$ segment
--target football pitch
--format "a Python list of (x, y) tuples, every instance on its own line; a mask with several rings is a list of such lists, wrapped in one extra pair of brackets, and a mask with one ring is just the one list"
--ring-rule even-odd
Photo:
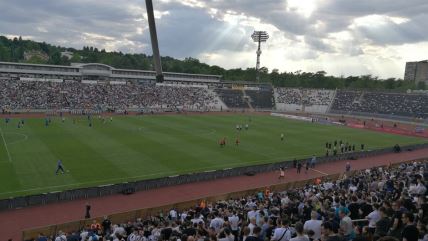
[[(424, 143), (426, 139), (381, 133), (344, 127), (288, 120), (270, 116), (238, 114), (234, 115), (155, 115), (133, 116), (114, 116), (111, 121), (109, 117), (103, 120), (93, 115), (90, 128), (87, 117), (66, 117), (64, 122), (59, 118), (53, 118), (47, 128), (44, 119), (25, 119), (25, 124), (18, 129), (18, 119), (11, 119), (7, 125), (2, 118), (0, 125), (1, 129), (0, 150), (0, 198), (4, 198), (55, 191), (154, 178), (210, 170), (304, 158), (308, 158), (314, 154), (320, 156), (325, 154), (325, 143), (339, 140), (355, 144), (358, 151), (362, 142), (370, 150), (398, 144), (402, 145)], [(55, 175), (58, 158), (62, 160), (66, 173)], [(218, 143), (225, 136), (227, 141), (226, 147), (221, 148)], [(243, 125), (242, 131), (236, 130), (236, 125)], [(282, 132), (285, 136), (285, 141), (279, 140)], [(240, 144), (235, 146), (235, 140), (239, 136)], [(247, 123), (249, 128), (245, 129)]]

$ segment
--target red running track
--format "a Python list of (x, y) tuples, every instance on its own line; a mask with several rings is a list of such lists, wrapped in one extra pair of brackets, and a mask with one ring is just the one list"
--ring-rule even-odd
[[(5, 240), (12, 237), (14, 241), (22, 239), (22, 230), (40, 226), (45, 226), (58, 223), (63, 223), (82, 219), (84, 216), (84, 210), (86, 202), (91, 203), (92, 208), (91, 212), (93, 217), (97, 217), (109, 214), (123, 212), (131, 210), (154, 207), (228, 193), (240, 191), (278, 184), (278, 173), (270, 172), (254, 175), (256, 176), (242, 176), (225, 178), (212, 181), (208, 181), (167, 187), (151, 190), (139, 192), (132, 195), (114, 195), (98, 198), (72, 201), (0, 212), (0, 237)], [(428, 148), (409, 152), (407, 151), (398, 154), (394, 153), (355, 160), (344, 160), (316, 165), (316, 170), (310, 170), (306, 175), (304, 172), (297, 174), (295, 169), (286, 170), (286, 178), (280, 182), (289, 182), (320, 177), (326, 174), (334, 174), (344, 172), (346, 162), (350, 162), (353, 170), (362, 169), (420, 158), (428, 158)]]

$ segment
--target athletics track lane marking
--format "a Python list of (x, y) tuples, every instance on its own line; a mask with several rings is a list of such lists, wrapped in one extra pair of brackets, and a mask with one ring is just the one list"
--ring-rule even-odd
[(311, 168), (309, 169), (319, 173), (327, 176), (328, 174), (329, 176), (329, 174), (316, 169)]
[(3, 140), (4, 145), (8, 156), (9, 162), (12, 163), (12, 159), (10, 153), (8, 149), (8, 147), (3, 134), (2, 128), (0, 126), (0, 133)]

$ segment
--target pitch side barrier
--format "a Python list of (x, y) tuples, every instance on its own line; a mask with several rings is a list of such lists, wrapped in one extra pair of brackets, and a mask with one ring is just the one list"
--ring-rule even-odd
[[(121, 193), (124, 194), (131, 194), (137, 191), (141, 191), (175, 185), (204, 181), (213, 180), (226, 177), (245, 175), (254, 175), (258, 173), (269, 172), (279, 170), (280, 167), (289, 168), (293, 166), (293, 161), (289, 160), (280, 162), (232, 168), (228, 168), (219, 170), (212, 170), (196, 173), (191, 173), (172, 176), (138, 181), (127, 182), (90, 187), (31, 195), (0, 200), (0, 210), (14, 209), (37, 205), (42, 205), (66, 201), (91, 198), (104, 196)], [(317, 157), (317, 163), (330, 162), (340, 160), (356, 159), (385, 154), (394, 152), (393, 147), (382, 149), (341, 154), (336, 156), (329, 156)], [(406, 151), (425, 148), (428, 148), (428, 143), (405, 146), (401, 147), (402, 151)], [(296, 160), (300, 162), (307, 162), (308, 158)]]
[[(292, 182), (280, 183), (268, 186), (261, 186), (252, 188), (252, 189), (229, 193), (226, 193), (214, 196), (208, 196), (176, 203), (156, 207), (152, 207), (141, 209), (132, 210), (125, 212), (106, 215), (111, 220), (113, 224), (123, 223), (140, 218), (145, 219), (149, 219), (152, 217), (158, 217), (160, 212), (164, 213), (174, 208), (177, 210), (183, 210), (192, 208), (204, 201), (210, 203), (231, 199), (235, 199), (253, 195), (259, 192), (264, 192), (268, 187), (270, 191), (277, 192), (281, 192), (287, 190), (303, 187), (307, 185), (313, 185), (317, 179), (321, 179), (322, 182), (329, 181), (335, 181), (344, 177), (344, 173), (340, 174), (338, 173), (316, 178)], [(39, 233), (49, 236), (53, 236), (58, 233), (59, 230), (69, 233), (83, 228), (91, 224), (94, 219), (99, 223), (103, 222), (103, 217), (94, 217), (96, 218), (77, 220), (66, 223), (56, 224), (24, 230), (22, 232), (22, 240), (32, 240), (37, 237)], [(367, 223), (368, 219), (356, 219), (351, 221), (355, 224)], [(362, 170), (353, 170), (345, 174), (351, 177)], [(402, 163), (417, 161), (427, 161), (423, 158), (421, 159), (403, 161)], [(392, 165), (395, 166), (401, 163), (397, 163)]]
[[(411, 122), (418, 122), (426, 124), (428, 124), (428, 119), (426, 118), (419, 118), (407, 116), (388, 114), (369, 113), (365, 112), (347, 111), (332, 110), (328, 113), (324, 113), (327, 114), (344, 115), (358, 117), (372, 118), (383, 119), (390, 121)], [(426, 113), (424, 113), (424, 116), (426, 116)]]

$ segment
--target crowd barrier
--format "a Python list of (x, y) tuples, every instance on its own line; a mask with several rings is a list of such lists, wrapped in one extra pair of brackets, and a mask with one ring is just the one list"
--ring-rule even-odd
[(418, 118), (406, 116), (401, 116), (390, 114), (366, 113), (368, 112), (347, 111), (331, 110), (328, 114), (344, 115), (353, 116), (357, 116), (369, 118), (376, 118), (388, 120), (394, 120), (404, 122), (414, 122), (419, 123), (428, 124), (428, 119), (426, 118), (420, 119), (422, 118)]
[[(212, 203), (224, 200), (241, 198), (247, 196), (254, 195), (258, 192), (263, 192), (266, 190), (267, 186), (263, 186), (247, 190), (223, 194), (214, 196), (202, 197), (199, 199), (194, 199), (178, 203), (175, 203), (157, 207), (148, 208), (133, 210), (121, 213), (106, 215), (110, 219), (112, 223), (125, 223), (139, 218), (146, 219), (150, 219), (150, 217), (158, 217), (160, 213), (166, 214), (170, 209), (174, 208), (179, 211), (195, 207), (203, 200), (207, 203)], [(31, 229), (23, 230), (22, 235), (22, 240), (32, 240), (40, 233), (49, 236), (53, 236), (59, 232), (57, 231), (71, 232), (79, 230), (86, 226), (91, 224), (93, 220), (97, 220), (100, 224), (103, 220), (103, 217), (94, 217), (96, 218), (78, 220), (71, 222), (61, 224), (57, 224), (41, 227), (36, 227)], [(268, 186), (271, 191), (275, 192), (279, 192), (290, 189), (303, 187), (307, 185), (313, 185), (318, 178), (314, 178), (310, 179), (285, 183), (280, 183)], [(330, 174), (322, 177), (322, 181), (334, 181), (342, 178), (344, 174)], [(351, 220), (355, 223), (366, 223), (367, 219), (358, 219), (356, 220)], [(356, 169), (347, 173), (347, 175), (351, 176), (358, 172)], [(409, 160), (406, 162), (413, 161), (414, 160)]]
[[(227, 177), (245, 175), (254, 175), (258, 173), (267, 172), (278, 170), (280, 167), (289, 168), (294, 164), (292, 160), (280, 162), (240, 167), (185, 174), (146, 180), (126, 182), (115, 184), (111, 184), (93, 187), (75, 189), (58, 192), (52, 192), (6, 199), (0, 200), (0, 210), (14, 209), (37, 205), (41, 205), (73, 200), (99, 197), (114, 194), (121, 193), (125, 194), (168, 186), (196, 182), (212, 180)], [(355, 159), (390, 153), (394, 151), (392, 147), (377, 150), (346, 153), (335, 156), (331, 156), (317, 157), (317, 163), (322, 163), (340, 160)], [(425, 148), (428, 147), (428, 143), (401, 147), (403, 151)], [(305, 162), (309, 158), (296, 160), (300, 162)]]

